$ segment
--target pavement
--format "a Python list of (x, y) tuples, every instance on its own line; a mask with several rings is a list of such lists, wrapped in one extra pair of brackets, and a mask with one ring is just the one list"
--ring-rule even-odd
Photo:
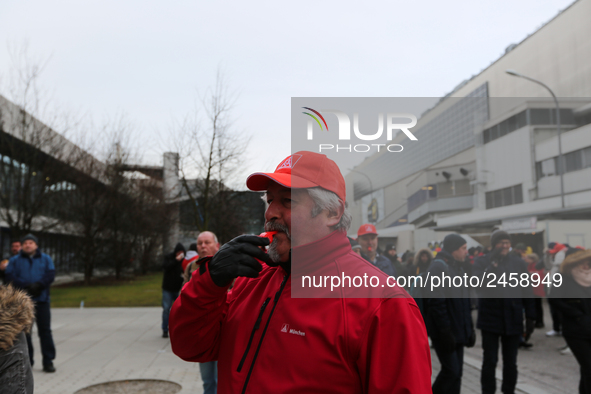
[[(159, 379), (175, 382), (182, 386), (180, 393), (203, 393), (198, 364), (182, 361), (172, 353), (169, 340), (161, 337), (161, 308), (52, 308), (52, 327), (58, 355), (54, 363), (58, 372), (51, 374), (42, 372), (38, 338), (34, 332), (35, 361), (34, 374), (36, 394), (69, 394), (90, 385), (116, 380), (137, 379)], [(530, 341), (535, 345), (529, 350), (520, 351), (518, 358), (519, 374), (517, 392), (534, 394), (549, 393), (578, 393), (579, 367), (572, 355), (561, 355), (557, 349), (565, 343), (562, 337), (545, 337), (547, 329), (537, 329)], [(479, 340), (474, 348), (466, 350), (462, 393), (480, 393), (480, 368), (482, 351)], [(432, 351), (433, 380), (439, 369), (437, 357)], [(499, 390), (502, 376), (499, 368), (497, 372)]]

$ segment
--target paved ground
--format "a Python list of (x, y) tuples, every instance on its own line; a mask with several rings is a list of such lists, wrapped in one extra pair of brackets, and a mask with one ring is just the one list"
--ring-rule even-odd
[[(52, 325), (57, 349), (56, 374), (46, 374), (41, 371), (41, 358), (37, 337), (35, 341), (36, 363), (34, 367), (35, 394), (70, 394), (83, 387), (109, 381), (127, 379), (163, 379), (179, 383), (183, 388), (182, 393), (202, 393), (202, 385), (197, 364), (184, 362), (172, 354), (169, 340), (161, 338), (160, 322), (161, 308), (97, 308), (75, 309), (52, 309)], [(564, 343), (563, 338), (546, 338), (543, 330), (536, 330), (533, 338), (534, 348), (519, 353), (519, 393), (576, 393), (579, 377), (577, 364), (573, 357), (561, 355), (556, 349)], [(478, 341), (476, 346), (466, 352), (466, 364), (464, 370), (463, 393), (478, 393), (482, 350)], [(433, 353), (434, 378), (439, 367), (436, 357)]]

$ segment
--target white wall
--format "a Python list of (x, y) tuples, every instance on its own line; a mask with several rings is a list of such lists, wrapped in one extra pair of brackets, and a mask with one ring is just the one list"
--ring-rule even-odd
[(547, 221), (548, 229), (548, 236), (547, 241), (552, 242), (568, 243), (573, 247), (578, 246), (582, 246), (586, 248), (591, 248), (591, 221), (585, 220), (577, 221), (579, 220), (572, 220), (568, 221)]

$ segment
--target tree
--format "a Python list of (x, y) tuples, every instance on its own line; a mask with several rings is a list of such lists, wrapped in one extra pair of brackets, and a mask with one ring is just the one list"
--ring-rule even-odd
[(175, 150), (179, 152), (179, 168), (182, 186), (181, 198), (189, 199), (192, 210), (193, 222), (199, 231), (214, 231), (223, 241), (222, 234), (238, 235), (243, 227), (243, 220), (235, 206), (235, 194), (229, 186), (241, 173), (240, 169), (244, 166), (249, 137), (234, 130), (231, 114), (237, 99), (236, 94), (230, 92), (225, 82), (222, 72), (218, 70), (214, 87), (208, 89), (200, 101), (205, 120), (199, 120), (197, 109), (182, 121), (174, 123)]
[[(100, 131), (85, 134), (95, 136), (95, 140), (86, 142), (87, 149), (102, 159), (100, 161), (89, 155), (83, 160), (78, 160), (80, 172), (71, 181), (76, 185), (68, 197), (63, 214), (76, 222), (80, 241), (76, 244), (75, 253), (84, 266), (85, 283), (89, 284), (96, 268), (113, 269), (118, 280), (125, 270), (137, 268), (144, 274), (156, 256), (156, 248), (161, 244), (163, 228), (167, 225), (168, 215), (162, 196), (162, 186), (152, 178), (139, 176), (128, 171), (128, 163), (139, 160), (133, 151), (130, 141), (134, 139), (131, 125), (123, 118), (107, 123)], [(134, 267), (135, 260), (140, 262), (139, 267)]]
[[(69, 117), (49, 109), (50, 101), (39, 87), (38, 81), (46, 63), (31, 62), (27, 55), (27, 49), (24, 45), (21, 49), (11, 50), (12, 69), (8, 78), (8, 84), (1, 90), (8, 98), (0, 96), (0, 216), (10, 227), (13, 236), (20, 236), (29, 232), (34, 228), (38, 230), (48, 230), (60, 224), (60, 219), (55, 215), (56, 193), (68, 187), (63, 177), (64, 169), (75, 164), (72, 160), (77, 154), (77, 148), (63, 136), (71, 127), (71, 121)], [(62, 134), (56, 133), (59, 128)]]

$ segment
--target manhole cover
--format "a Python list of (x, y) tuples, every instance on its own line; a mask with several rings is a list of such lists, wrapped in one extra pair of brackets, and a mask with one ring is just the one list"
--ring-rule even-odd
[(139, 380), (127, 380), (107, 382), (94, 385), (83, 388), (75, 392), (75, 394), (176, 394), (183, 388), (178, 384), (173, 382), (161, 380), (137, 379)]

